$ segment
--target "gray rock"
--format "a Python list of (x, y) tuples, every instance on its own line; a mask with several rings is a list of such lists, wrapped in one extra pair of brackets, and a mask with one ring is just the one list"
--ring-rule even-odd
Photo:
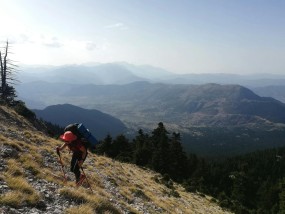
[(2, 158), (17, 158), (19, 157), (18, 150), (14, 148), (13, 147), (8, 145), (5, 145), (1, 147), (1, 154)]
[(47, 206), (45, 202), (46, 201), (41, 200), (36, 204), (36, 208), (41, 210), (44, 211), (46, 210)]

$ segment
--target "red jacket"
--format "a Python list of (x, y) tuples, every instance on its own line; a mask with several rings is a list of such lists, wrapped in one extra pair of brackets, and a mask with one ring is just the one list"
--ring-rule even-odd
[(79, 151), (81, 151), (81, 149), (83, 146), (86, 150), (86, 148), (84, 144), (81, 140), (75, 140), (68, 144), (68, 148), (72, 151), (74, 152)]

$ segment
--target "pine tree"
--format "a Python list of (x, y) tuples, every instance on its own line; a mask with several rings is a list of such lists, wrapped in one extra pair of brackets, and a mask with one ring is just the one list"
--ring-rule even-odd
[(169, 157), (169, 142), (168, 133), (164, 126), (162, 122), (160, 122), (157, 127), (152, 133), (151, 142), (152, 140), (153, 153), (152, 158), (152, 162), (151, 167), (152, 165), (153, 169), (161, 173), (168, 173), (169, 169), (169, 165), (168, 165), (170, 160)]
[(279, 210), (278, 214), (285, 214), (285, 178), (283, 178), (279, 185), (280, 186), (279, 201)]
[(134, 155), (133, 159), (134, 163), (140, 166), (147, 166), (151, 160), (152, 154), (151, 146), (149, 136), (146, 134), (140, 129), (138, 132), (138, 134), (134, 140), (134, 144), (135, 146), (134, 151)]
[(132, 149), (128, 139), (122, 134), (120, 135), (118, 135), (114, 140), (111, 145), (111, 156), (119, 160), (127, 162), (131, 162), (132, 156)]
[(175, 133), (175, 131), (172, 135), (170, 142), (169, 156), (170, 161), (169, 162), (169, 174), (173, 179), (177, 180), (185, 178), (187, 174), (187, 157), (185, 153), (181, 144), (181, 138), (180, 133)]
[(105, 155), (110, 156), (111, 156), (111, 150), (112, 138), (109, 133), (104, 139), (98, 146), (96, 152), (97, 150), (97, 154)]

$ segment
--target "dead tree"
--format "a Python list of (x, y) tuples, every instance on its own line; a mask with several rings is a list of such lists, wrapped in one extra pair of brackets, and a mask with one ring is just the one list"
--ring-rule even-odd
[(16, 91), (14, 87), (12, 86), (18, 81), (15, 77), (17, 70), (16, 71), (17, 66), (8, 58), (8, 54), (11, 53), (7, 50), (9, 49), (9, 44), (7, 40), (6, 45), (3, 49), (4, 50), (2, 53), (0, 49), (0, 62), (1, 74), (0, 79), (1, 77), (0, 94), (0, 101), (5, 104), (12, 105), (15, 100), (16, 96)]

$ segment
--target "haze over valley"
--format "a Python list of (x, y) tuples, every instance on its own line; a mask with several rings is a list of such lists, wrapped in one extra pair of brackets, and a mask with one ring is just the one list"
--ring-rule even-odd
[[(122, 121), (127, 128), (124, 132), (131, 136), (141, 129), (148, 131), (153, 129), (159, 122), (163, 122), (169, 130), (182, 133), (182, 140), (188, 151), (196, 152), (209, 156), (213, 151), (218, 150), (223, 154), (235, 154), (248, 152), (257, 149), (283, 145), (284, 141), (281, 137), (274, 138), (284, 132), (285, 124), (285, 106), (283, 102), (284, 91), (280, 90), (285, 86), (285, 75), (260, 74), (252, 75), (212, 74), (174, 74), (163, 69), (151, 66), (137, 66), (126, 63), (107, 63), (109, 64), (85, 65), (74, 65), (55, 67), (25, 67), (20, 75), (22, 83), (16, 86), (20, 98), (24, 100), (31, 109), (43, 109), (51, 105), (70, 104), (87, 109), (95, 109), (113, 116)], [(54, 119), (48, 116), (44, 117), (45, 120), (63, 125), (61, 115), (54, 113)], [(215, 138), (220, 139), (218, 144), (209, 141), (209, 137), (214, 129), (217, 134)], [(246, 140), (239, 138), (244, 132), (249, 133)], [(255, 136), (265, 131), (268, 135), (261, 137)], [(225, 151), (219, 149), (219, 144), (224, 147)], [(100, 140), (104, 137), (100, 132)], [(97, 128), (92, 128), (96, 134)], [(264, 90), (269, 87), (273, 90)], [(75, 120), (84, 119), (79, 117)], [(270, 136), (274, 139), (269, 141)]]

